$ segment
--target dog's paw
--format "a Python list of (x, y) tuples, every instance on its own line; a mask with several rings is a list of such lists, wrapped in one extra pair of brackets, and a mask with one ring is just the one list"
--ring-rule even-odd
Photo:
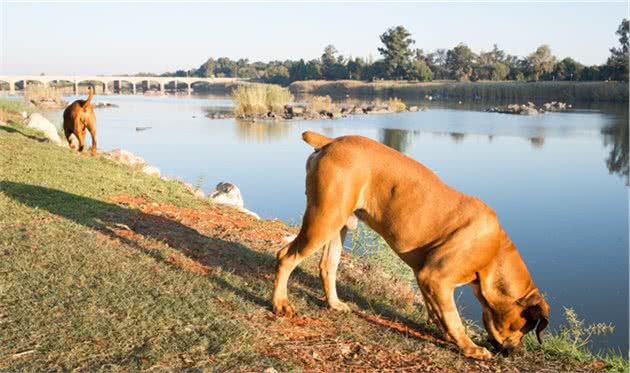
[(280, 316), (293, 317), (296, 313), (294, 307), (289, 304), (288, 301), (289, 300), (285, 300), (280, 302), (274, 303), (273, 307), (273, 311), (276, 316)]
[(343, 312), (351, 312), (351, 308), (345, 303), (340, 301), (335, 301), (337, 302), (333, 302), (329, 303), (329, 309), (336, 311)]
[(485, 348), (477, 346), (473, 346), (475, 347), (470, 347), (463, 350), (463, 352), (466, 357), (475, 359), (480, 360), (491, 360), (493, 357), (492, 353), (491, 353)]

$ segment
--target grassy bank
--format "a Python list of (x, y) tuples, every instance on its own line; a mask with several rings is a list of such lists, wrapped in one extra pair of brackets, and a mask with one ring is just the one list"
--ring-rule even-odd
[(414, 83), (391, 81), (372, 82), (348, 81), (299, 81), (291, 84), (290, 89), (293, 94), (329, 95), (335, 98), (342, 98), (349, 96), (358, 98), (391, 97), (397, 97), (408, 100), (421, 99), (427, 96), (432, 96), (437, 99), (460, 100), (503, 101), (522, 103), (528, 101), (563, 101), (572, 103), (579, 102), (628, 102), (628, 82), (486, 82), (464, 83), (445, 81), (440, 81), (425, 83)]
[[(273, 317), (270, 303), (276, 251), (283, 245), (282, 238), (296, 230), (278, 221), (260, 221), (232, 209), (215, 205), (195, 197), (177, 182), (147, 176), (99, 156), (80, 155), (61, 147), (32, 140), (40, 136), (11, 120), (8, 126), (0, 126), (0, 315), (0, 370), (114, 370), (206, 368), (217, 370), (261, 371), (272, 366), (279, 371), (310, 370), (405, 370), (494, 371), (506, 369), (533, 370), (560, 370), (627, 369), (627, 361), (619, 358), (602, 359), (591, 354), (582, 346), (566, 347), (571, 341), (561, 334), (547, 339), (565, 341), (563, 350), (551, 341), (541, 348), (529, 341), (527, 354), (485, 362), (466, 360), (451, 346), (439, 340), (436, 331), (426, 324), (420, 299), (404, 278), (399, 278), (395, 267), (380, 263), (397, 263), (376, 239), (359, 237), (354, 255), (344, 254), (338, 278), (340, 298), (350, 301), (353, 313), (343, 314), (327, 311), (318, 274), (318, 257), (309, 258), (293, 275), (290, 285), (291, 296), (300, 313), (295, 319)], [(480, 343), (484, 336), (471, 329)], [(385, 254), (387, 261), (374, 259)]]

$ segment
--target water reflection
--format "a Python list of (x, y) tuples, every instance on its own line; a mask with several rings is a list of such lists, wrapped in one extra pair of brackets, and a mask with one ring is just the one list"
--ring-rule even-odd
[(537, 136), (529, 138), (529, 140), (533, 148), (537, 148), (539, 149), (543, 147), (545, 142), (545, 138), (542, 136)]
[(236, 133), (239, 139), (263, 143), (281, 140), (287, 138), (289, 131), (289, 124), (280, 122), (256, 122), (236, 120)]
[(404, 153), (408, 148), (411, 144), (412, 136), (412, 132), (407, 130), (385, 128), (380, 130), (380, 142), (394, 149)]
[(628, 160), (629, 156), (629, 132), (628, 113), (626, 109), (622, 114), (615, 115), (615, 121), (612, 125), (605, 127), (601, 130), (603, 137), (604, 146), (610, 147), (610, 152), (605, 161), (609, 171), (612, 173), (617, 174), (626, 178), (626, 185), (630, 185), (629, 174), (629, 164)]

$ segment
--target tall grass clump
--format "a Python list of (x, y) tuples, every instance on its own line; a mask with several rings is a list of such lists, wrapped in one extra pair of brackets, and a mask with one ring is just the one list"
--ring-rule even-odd
[(61, 91), (57, 88), (49, 85), (39, 84), (32, 84), (26, 86), (24, 90), (24, 98), (26, 102), (35, 102), (45, 100), (49, 100), (56, 101), (61, 100)]
[(388, 100), (386, 105), (390, 111), (399, 112), (407, 111), (406, 110), (407, 108), (405, 103), (401, 100), (398, 98), (394, 97), (389, 99)]
[(542, 351), (546, 354), (555, 357), (572, 361), (587, 362), (599, 359), (604, 363), (607, 371), (622, 371), (627, 372), (629, 368), (628, 360), (619, 353), (609, 352), (603, 355), (590, 352), (589, 345), (592, 337), (595, 336), (613, 333), (615, 328), (612, 324), (601, 323), (587, 324), (579, 318), (576, 312), (571, 308), (564, 307), (564, 316), (566, 323), (560, 327), (558, 333), (544, 336), (544, 343), (539, 345), (533, 332), (525, 336), (524, 343), (527, 350), (532, 351)]
[(32, 112), (32, 108), (28, 106), (24, 103), (20, 101), (2, 99), (0, 102), (0, 121), (7, 122), (20, 122), (23, 118), (22, 112), (28, 115)]
[(287, 88), (274, 85), (263, 85), (260, 84), (256, 85), (240, 86), (232, 92), (232, 97), (235, 103), (234, 113), (238, 117), (245, 117), (263, 115), (270, 112), (279, 115), (283, 114), (286, 105), (293, 101), (293, 97)]
[(330, 96), (309, 96), (305, 98), (306, 110), (311, 113), (316, 113), (318, 114), (324, 112), (333, 112), (333, 105), (332, 100)]

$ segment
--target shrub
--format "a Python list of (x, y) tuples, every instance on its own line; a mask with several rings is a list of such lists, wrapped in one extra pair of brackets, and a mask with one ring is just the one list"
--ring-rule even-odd
[(333, 107), (332, 100), (330, 96), (310, 96), (305, 99), (306, 109), (307, 111), (312, 113), (331, 112), (333, 111)]
[(402, 112), (406, 110), (406, 104), (401, 100), (397, 98), (389, 98), (387, 102), (387, 106), (390, 111), (398, 112)]
[(292, 101), (293, 97), (287, 89), (279, 86), (256, 84), (258, 85), (241, 86), (232, 92), (232, 97), (235, 102), (235, 107), (234, 112), (237, 117), (241, 117), (261, 115), (271, 112), (275, 114), (284, 114), (284, 107)]

